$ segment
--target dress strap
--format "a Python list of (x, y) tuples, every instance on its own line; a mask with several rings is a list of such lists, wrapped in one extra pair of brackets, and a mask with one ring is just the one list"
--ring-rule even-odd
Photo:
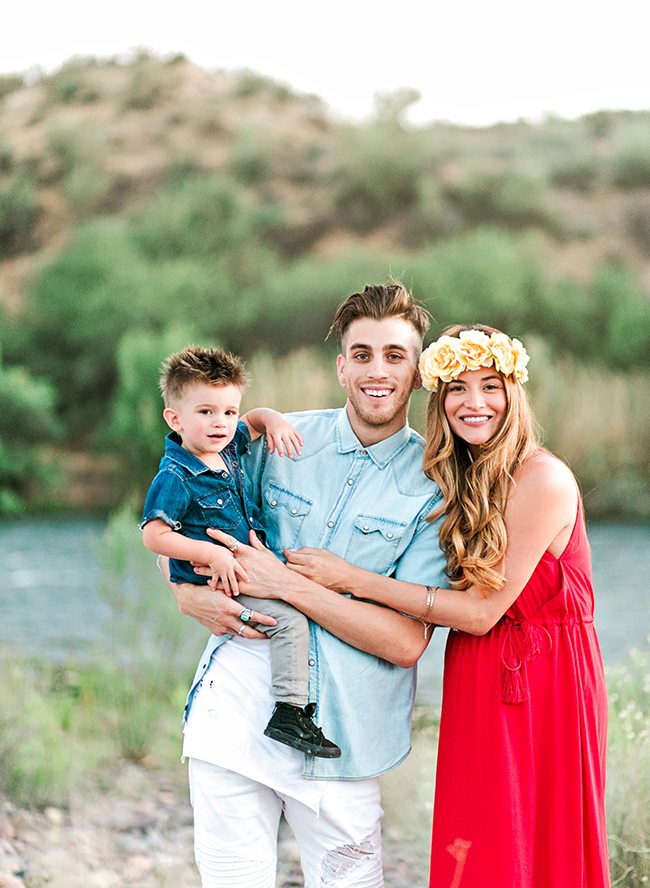
[(503, 630), (500, 657), (500, 678), (498, 700), (509, 705), (526, 701), (530, 695), (524, 668), (524, 664), (550, 652), (553, 646), (551, 635), (543, 624), (536, 620), (515, 620), (505, 617), (502, 622)]

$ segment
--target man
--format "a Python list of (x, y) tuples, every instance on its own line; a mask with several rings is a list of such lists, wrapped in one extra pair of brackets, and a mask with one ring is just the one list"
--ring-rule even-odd
[[(266, 529), (268, 549), (239, 545), (217, 530), (213, 536), (234, 549), (251, 582), (241, 585), (255, 597), (287, 597), (310, 617), (310, 695), (324, 733), (342, 748), (339, 760), (305, 756), (262, 735), (273, 707), (267, 639), (239, 618), (247, 615), (237, 600), (193, 586), (174, 587), (181, 611), (196, 618), (213, 631), (190, 692), (183, 753), (190, 758), (190, 786), (195, 815), (195, 847), (203, 888), (243, 886), (269, 888), (275, 886), (277, 828), (282, 811), (298, 839), (306, 887), (383, 886), (378, 775), (398, 765), (410, 750), (410, 719), (415, 690), (415, 664), (429, 641), (422, 623), (390, 609), (339, 594), (306, 578), (279, 558), (308, 546), (328, 551), (375, 572), (438, 586), (443, 581), (444, 561), (438, 546), (437, 525), (426, 520), (439, 496), (438, 488), (421, 473), (423, 440), (407, 426), (410, 392), (421, 385), (416, 366), (429, 320), (401, 284), (370, 286), (348, 298), (336, 313), (333, 328), (342, 339), (336, 372), (347, 393), (346, 408), (293, 414), (290, 418), (304, 438), (303, 453), (290, 461), (269, 456), (266, 446), (252, 446), (245, 468)], [(261, 601), (252, 622), (270, 624)]]

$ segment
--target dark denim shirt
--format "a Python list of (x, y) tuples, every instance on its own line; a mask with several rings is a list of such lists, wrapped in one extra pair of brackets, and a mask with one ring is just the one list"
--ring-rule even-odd
[[(213, 470), (182, 446), (180, 438), (174, 431), (167, 436), (164, 456), (146, 497), (141, 528), (149, 521), (158, 517), (176, 531), (190, 538), (215, 542), (206, 533), (206, 527), (221, 529), (245, 544), (249, 542), (248, 529), (253, 528), (264, 542), (265, 534), (259, 519), (259, 511), (248, 494), (244, 485), (239, 457), (247, 451), (250, 444), (250, 435), (245, 423), (239, 422), (233, 441), (220, 453), (230, 471)], [(190, 582), (196, 584), (206, 584), (209, 578), (197, 576), (189, 562), (170, 559), (170, 574), (173, 582)]]

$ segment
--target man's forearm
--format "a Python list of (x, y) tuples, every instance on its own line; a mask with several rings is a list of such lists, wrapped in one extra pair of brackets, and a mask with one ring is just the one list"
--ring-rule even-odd
[(410, 667), (416, 662), (427, 646), (422, 623), (388, 608), (343, 596), (292, 572), (287, 571), (291, 579), (283, 587), (283, 599), (294, 606), (328, 631), (350, 645), (399, 666)]

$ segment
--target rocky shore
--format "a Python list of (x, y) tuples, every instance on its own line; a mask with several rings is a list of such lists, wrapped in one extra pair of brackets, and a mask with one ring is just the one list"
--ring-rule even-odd
[[(165, 773), (134, 764), (122, 763), (102, 775), (98, 787), (73, 799), (68, 808), (48, 807), (38, 812), (17, 808), (0, 795), (0, 888), (132, 888), (201, 888), (193, 858), (192, 835), (192, 813), (184, 786), (173, 783)], [(397, 826), (387, 826), (384, 837), (384, 863), (387, 888), (424, 888), (427, 884), (426, 863), (421, 849), (406, 841)], [(280, 837), (278, 888), (300, 888), (303, 884), (295, 842), (289, 828), (283, 827)]]

